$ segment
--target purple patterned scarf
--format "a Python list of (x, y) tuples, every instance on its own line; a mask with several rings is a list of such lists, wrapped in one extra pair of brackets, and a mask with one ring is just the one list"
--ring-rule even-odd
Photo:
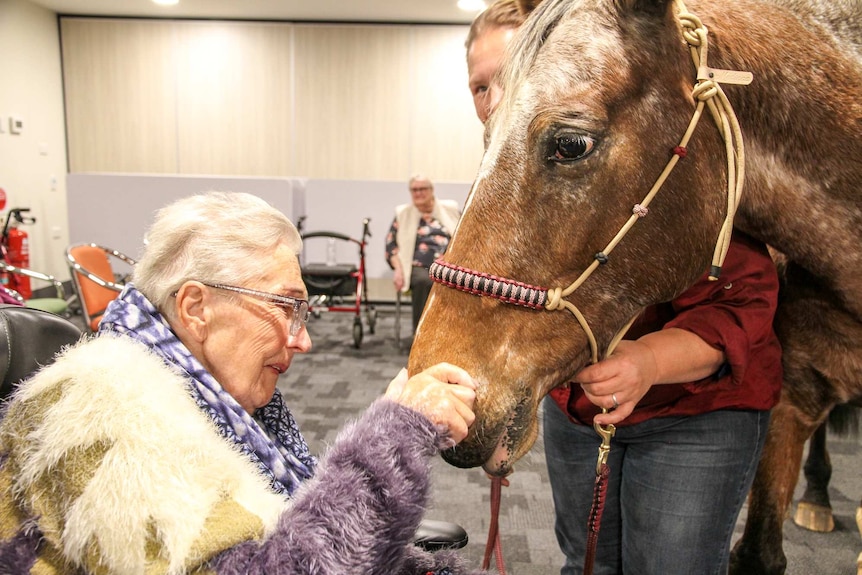
[(160, 355), (168, 365), (180, 370), (189, 380), (188, 389), (199, 407), (208, 414), (223, 436), (238, 446), (270, 480), (273, 489), (278, 493), (289, 495), (305, 480), (313, 475), (317, 462), (309, 453), (307, 444), (277, 388), (269, 403), (255, 412), (254, 417), (250, 416), (189, 351), (176, 336), (164, 318), (146, 297), (128, 283), (120, 296), (110, 303), (99, 326), (99, 333), (117, 333), (134, 339)]

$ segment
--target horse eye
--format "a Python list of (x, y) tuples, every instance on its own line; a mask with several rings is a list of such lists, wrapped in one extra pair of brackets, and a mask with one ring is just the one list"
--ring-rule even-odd
[(595, 142), (590, 138), (578, 135), (576, 136), (569, 135), (565, 136), (558, 136), (555, 141), (556, 147), (552, 156), (547, 159), (557, 161), (571, 161), (580, 159), (591, 153), (595, 146)]

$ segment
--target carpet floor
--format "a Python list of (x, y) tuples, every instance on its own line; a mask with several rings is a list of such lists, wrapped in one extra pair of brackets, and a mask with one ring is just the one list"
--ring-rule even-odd
[[(309, 328), (315, 346), (310, 354), (296, 356), (290, 370), (279, 380), (279, 385), (315, 453), (323, 453), (346, 420), (359, 414), (384, 391), (389, 381), (407, 361), (409, 349), (402, 334), (410, 332), (409, 311), (401, 316), (401, 346), (396, 338), (396, 315), (391, 307), (378, 306), (374, 334), (370, 333), (367, 317), (363, 315), (363, 336), (360, 348), (354, 347), (353, 313), (324, 312), (310, 320)], [(788, 575), (856, 575), (856, 559), (862, 547), (855, 520), (856, 509), (862, 495), (862, 479), (859, 474), (860, 448), (858, 440), (830, 437), (829, 447), (834, 469), (830, 491), (837, 526), (832, 533), (813, 533), (798, 527), (789, 518), (784, 525), (784, 548), (788, 558)], [(503, 489), (500, 519), (501, 542), (507, 571), (515, 575), (557, 574), (563, 557), (557, 547), (553, 527), (553, 508), (542, 446), (538, 443), (529, 455), (517, 464), (509, 487)], [(461, 553), (478, 567), (483, 557), (490, 514), (490, 484), (483, 471), (456, 469), (441, 460), (434, 463), (434, 501), (427, 517), (460, 523), (468, 532), (471, 540)], [(744, 509), (737, 523), (734, 539), (741, 535), (746, 513)], [(796, 498), (800, 496), (804, 479), (796, 488)]]

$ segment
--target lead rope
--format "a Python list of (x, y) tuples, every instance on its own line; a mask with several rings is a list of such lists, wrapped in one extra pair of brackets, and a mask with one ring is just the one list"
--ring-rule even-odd
[(501, 503), (501, 489), (505, 478), (495, 476), (491, 480), (491, 517), (487, 541), (482, 564), (482, 569), (487, 570), (490, 565), (490, 557), (493, 550), (495, 555), (497, 570), (500, 575), (506, 575), (505, 566), (500, 539), (499, 530), (499, 514)]

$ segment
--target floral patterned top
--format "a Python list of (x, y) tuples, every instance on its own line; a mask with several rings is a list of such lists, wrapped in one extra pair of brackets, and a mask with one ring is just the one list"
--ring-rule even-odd
[[(413, 257), (413, 266), (429, 268), (434, 261), (443, 254), (448, 246), (451, 236), (449, 231), (433, 216), (426, 214), (421, 217), (417, 231), (417, 239)], [(396, 240), (398, 229), (398, 221), (394, 219), (386, 238), (386, 257), (388, 262), (393, 255), (399, 254), (399, 247)]]

